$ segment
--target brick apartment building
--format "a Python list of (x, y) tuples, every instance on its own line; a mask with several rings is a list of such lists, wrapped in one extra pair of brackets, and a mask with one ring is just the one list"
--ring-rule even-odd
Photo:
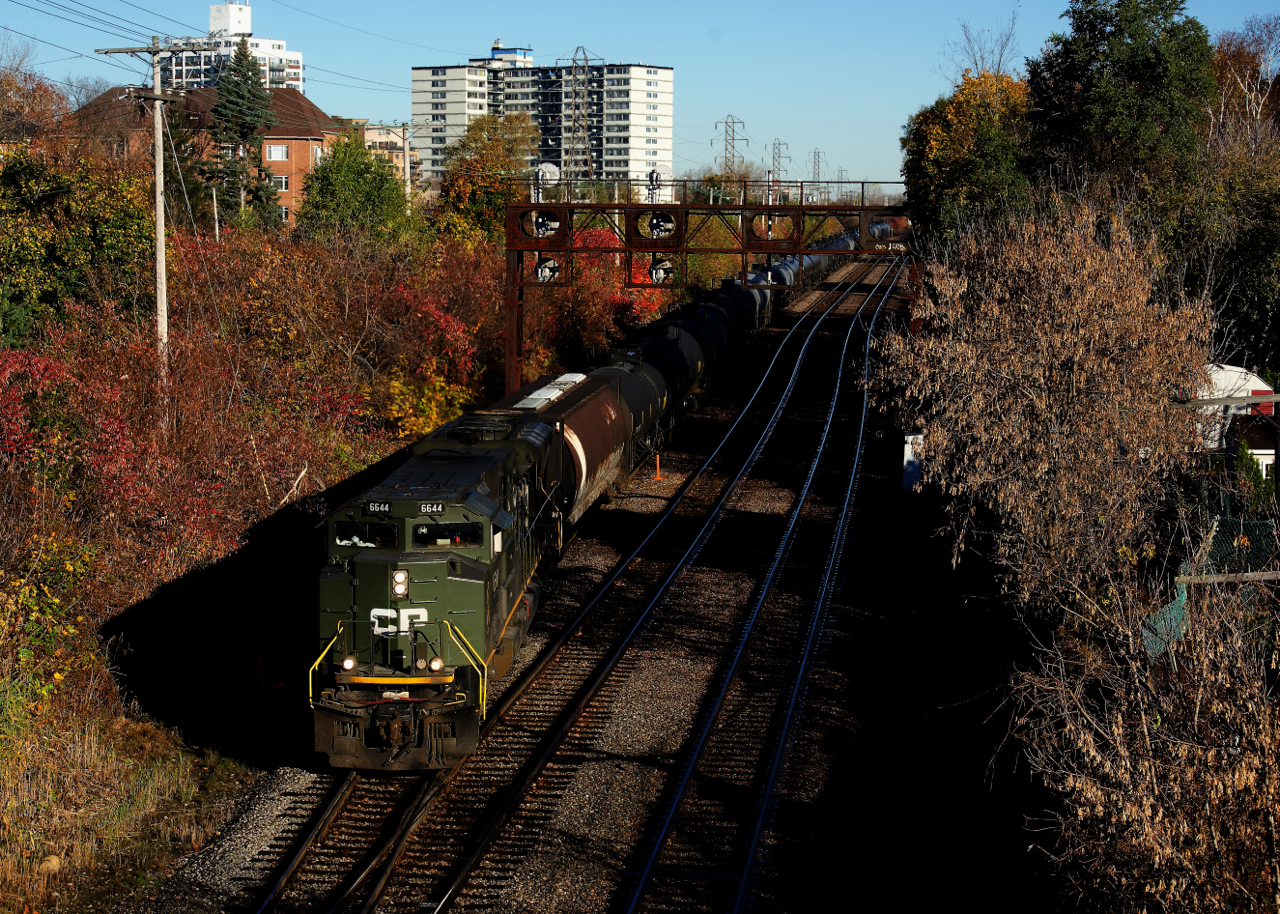
[[(328, 116), (297, 89), (269, 89), (274, 125), (258, 132), (263, 138), (263, 161), (273, 175), (283, 219), (292, 223), (297, 210), (305, 177), (322, 157), (325, 150), (341, 136), (345, 128)], [(83, 143), (85, 135), (96, 138), (102, 154), (125, 161), (150, 160), (153, 127), (149, 108), (125, 97), (127, 89), (117, 88), (104, 93), (81, 108), (77, 113)], [(188, 91), (181, 101), (187, 130), (194, 135), (207, 131), (211, 124), (211, 113), (219, 98), (215, 88), (195, 88)], [(206, 144), (205, 157), (213, 157), (212, 144)]]

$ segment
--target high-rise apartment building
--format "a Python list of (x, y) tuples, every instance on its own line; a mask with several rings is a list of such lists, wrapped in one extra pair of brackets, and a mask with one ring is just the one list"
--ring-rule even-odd
[(218, 44), (213, 51), (191, 51), (175, 54), (161, 66), (161, 85), (170, 88), (194, 88), (215, 86), (241, 39), (247, 39), (250, 50), (257, 59), (265, 87), (271, 88), (290, 88), (305, 92), (302, 52), (288, 51), (284, 40), (254, 37), (251, 25), (251, 6), (234, 0), (209, 6), (209, 38), (176, 39), (174, 43), (180, 45), (188, 41)]
[(465, 134), (468, 123), (480, 116), (527, 113), (541, 131), (541, 144), (534, 162), (551, 162), (574, 180), (645, 180), (657, 165), (672, 169), (673, 68), (641, 64), (613, 64), (595, 60), (562, 61), (553, 66), (535, 67), (531, 48), (507, 48), (495, 40), (489, 58), (473, 58), (465, 64), (413, 67), (412, 72), (413, 147), (420, 153), (423, 176), (439, 179), (444, 174), (444, 151)]

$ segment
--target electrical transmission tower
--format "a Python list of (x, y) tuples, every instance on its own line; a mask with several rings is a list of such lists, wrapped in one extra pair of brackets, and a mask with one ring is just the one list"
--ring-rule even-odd
[(842, 182), (846, 181), (847, 177), (847, 170), (843, 167), (837, 169), (836, 182)]
[(568, 112), (567, 125), (562, 114), (562, 170), (567, 181), (590, 181), (594, 179), (590, 131), (591, 109), (591, 68), (594, 63), (603, 63), (602, 59), (592, 58), (584, 47), (578, 46), (572, 59), (564, 69), (563, 106)]
[(789, 162), (792, 158), (784, 152), (788, 147), (787, 143), (777, 138), (775, 138), (770, 145), (771, 150), (772, 170), (774, 180), (781, 180), (785, 173), (785, 169), (782, 164), (784, 160)]
[[(746, 123), (729, 114), (724, 120), (716, 122), (715, 127), (724, 127), (722, 158), (721, 156), (722, 170), (726, 173), (735, 173), (741, 170), (744, 160), (736, 153), (736, 145), (739, 140), (738, 134)], [(740, 141), (745, 145), (749, 145), (749, 140), (743, 136)]]
[(821, 179), (822, 165), (825, 158), (825, 153), (819, 149), (815, 149), (812, 153), (812, 180), (818, 183)]

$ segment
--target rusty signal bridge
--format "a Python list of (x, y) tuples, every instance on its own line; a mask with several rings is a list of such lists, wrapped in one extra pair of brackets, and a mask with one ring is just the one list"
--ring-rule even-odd
[[(524, 293), (528, 286), (565, 285), (571, 281), (575, 256), (611, 254), (621, 255), (628, 288), (680, 287), (687, 284), (689, 255), (737, 255), (739, 281), (748, 288), (759, 287), (749, 276), (766, 270), (771, 262), (795, 256), (820, 239), (843, 230), (858, 240), (851, 254), (911, 251), (911, 229), (902, 205), (902, 182), (770, 181), (733, 181), (714, 184), (696, 180), (663, 180), (654, 175), (647, 181), (514, 181), (506, 184), (506, 268), (505, 303), (506, 388), (509, 394), (521, 385)], [(772, 283), (771, 289), (794, 288)], [(801, 265), (796, 284), (803, 280)]]

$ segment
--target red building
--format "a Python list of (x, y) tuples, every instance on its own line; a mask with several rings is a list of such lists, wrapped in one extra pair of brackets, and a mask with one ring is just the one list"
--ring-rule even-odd
[[(273, 89), (269, 91), (274, 125), (258, 132), (263, 139), (263, 163), (270, 171), (277, 190), (282, 216), (291, 223), (299, 206), (305, 177), (345, 130), (296, 89)], [(149, 107), (127, 97), (127, 89), (117, 88), (104, 93), (77, 111), (82, 143), (96, 135), (103, 154), (122, 160), (150, 159), (153, 125)], [(197, 88), (188, 91), (177, 104), (183, 107), (186, 129), (194, 136), (204, 135), (203, 155), (210, 159), (217, 153), (208, 137), (212, 111), (218, 100), (217, 89)]]

